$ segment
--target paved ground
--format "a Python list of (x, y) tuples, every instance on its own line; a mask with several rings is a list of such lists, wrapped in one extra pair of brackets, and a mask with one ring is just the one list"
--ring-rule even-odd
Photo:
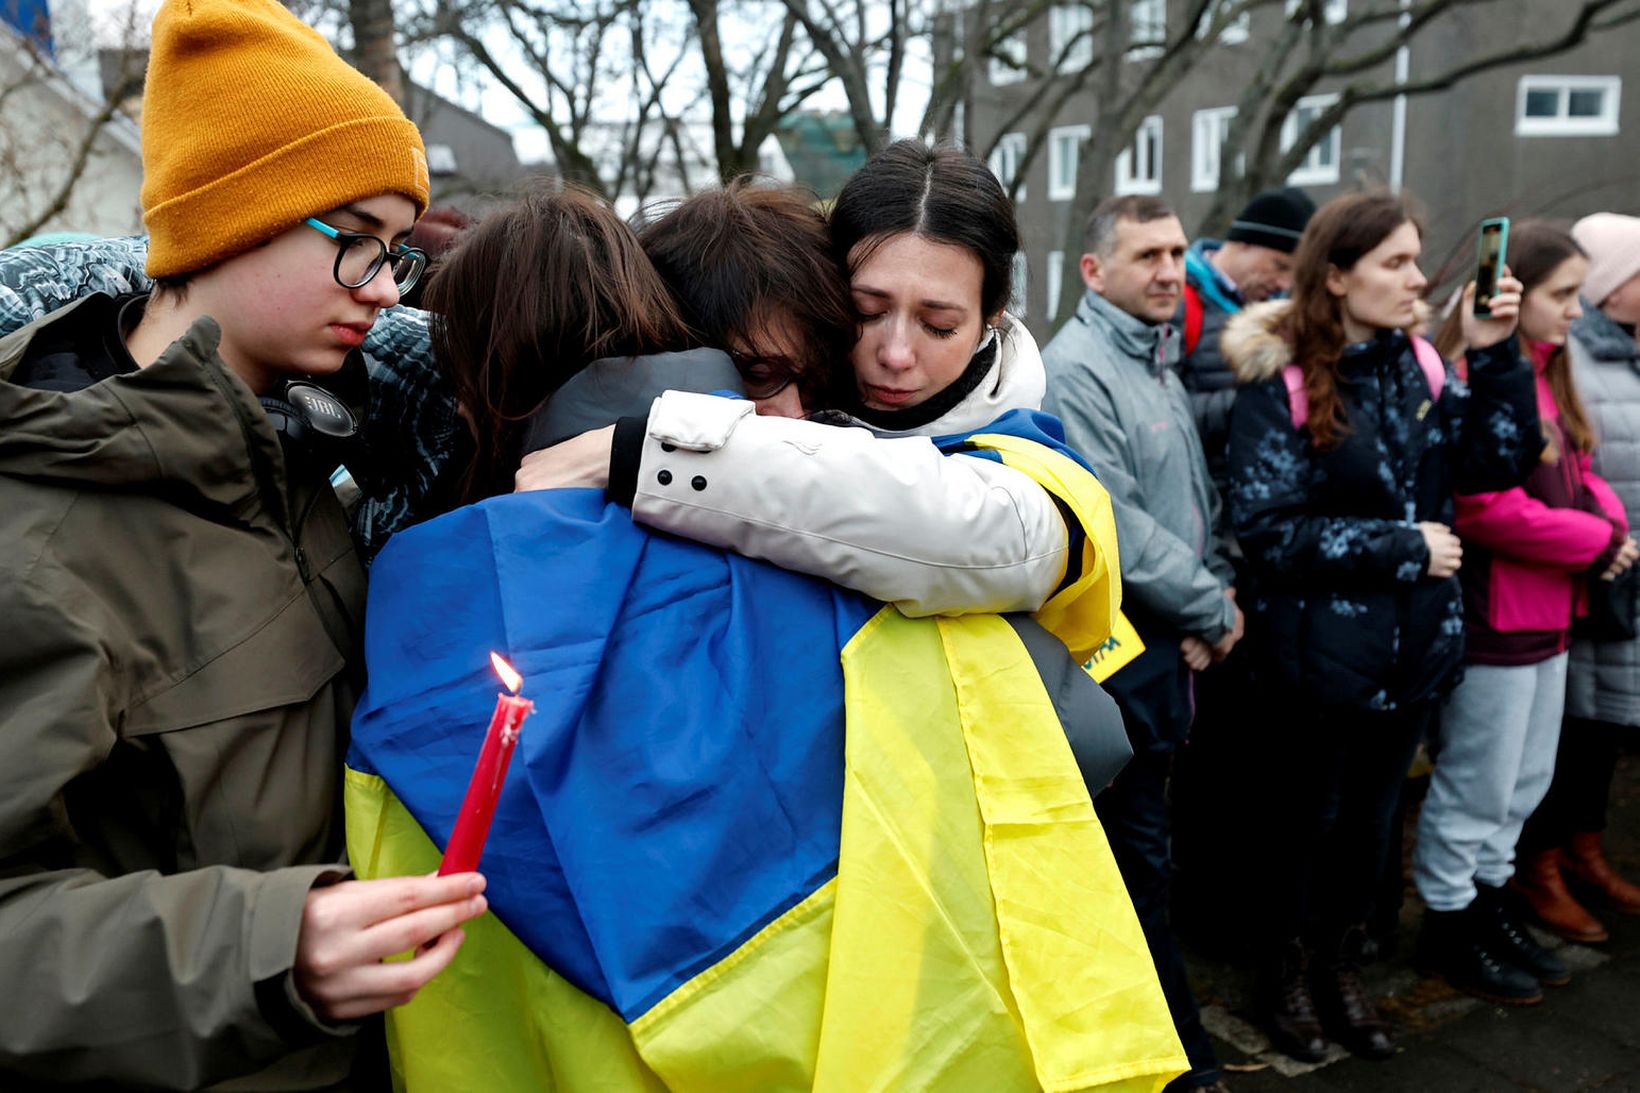
[[(1218, 1038), (1233, 1093), (1322, 1091), (1329, 1090), (1458, 1093), (1526, 1090), (1561, 1091), (1640, 1091), (1640, 918), (1601, 914), (1613, 937), (1598, 948), (1554, 942), (1575, 975), (1571, 986), (1550, 990), (1544, 1004), (1526, 1008), (1493, 1006), (1453, 992), (1442, 983), (1418, 977), (1409, 962), (1420, 909), (1414, 896), (1404, 911), (1400, 954), (1370, 969), (1369, 983), (1401, 1031), (1397, 1056), (1383, 1063), (1357, 1059), (1337, 1048), (1321, 1065), (1301, 1064), (1270, 1050), (1267, 1039), (1246, 1020), (1252, 981), (1243, 964), (1192, 956), (1192, 968), (1208, 1027)], [(1630, 878), (1640, 878), (1640, 755), (1629, 754), (1619, 769), (1607, 842), (1609, 856)]]

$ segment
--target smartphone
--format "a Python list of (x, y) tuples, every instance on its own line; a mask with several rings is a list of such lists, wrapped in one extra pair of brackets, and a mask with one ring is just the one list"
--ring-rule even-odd
[(1477, 317), (1491, 317), (1490, 304), (1497, 292), (1497, 286), (1506, 260), (1509, 220), (1506, 216), (1482, 220), (1479, 229), (1478, 255), (1475, 280), (1476, 284), (1473, 312)]

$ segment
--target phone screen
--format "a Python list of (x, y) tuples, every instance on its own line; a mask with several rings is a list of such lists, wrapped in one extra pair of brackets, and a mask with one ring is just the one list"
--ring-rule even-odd
[(1490, 302), (1496, 294), (1503, 258), (1506, 224), (1500, 220), (1490, 220), (1481, 224), (1474, 305), (1475, 314), (1484, 316), (1490, 314)]

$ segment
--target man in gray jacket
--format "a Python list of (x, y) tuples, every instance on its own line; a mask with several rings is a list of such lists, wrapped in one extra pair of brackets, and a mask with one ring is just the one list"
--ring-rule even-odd
[(1177, 1083), (1187, 1090), (1219, 1086), (1218, 1064), (1201, 1022), (1167, 918), (1171, 868), (1166, 784), (1173, 750), (1185, 739), (1191, 716), (1190, 674), (1227, 655), (1242, 631), (1242, 616), (1230, 587), (1231, 571), (1218, 531), (1219, 499), (1210, 479), (1187, 393), (1174, 370), (1179, 334), (1170, 324), (1182, 291), (1187, 240), (1177, 216), (1159, 199), (1131, 196), (1109, 199), (1096, 208), (1085, 235), (1081, 269), (1087, 290), (1075, 314), (1043, 351), (1048, 390), (1043, 407), (1063, 420), (1069, 444), (1085, 456), (1111, 494), (1120, 546), (1125, 609), (1146, 643), (1146, 651), (1106, 683), (1121, 709), (1135, 753), (1128, 767), (1095, 803), (1149, 942), (1172, 1014), (1194, 1069)]

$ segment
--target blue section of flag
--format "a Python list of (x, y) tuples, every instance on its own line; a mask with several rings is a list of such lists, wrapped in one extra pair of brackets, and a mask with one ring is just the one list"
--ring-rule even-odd
[(537, 710), (526, 723), (482, 861), (495, 913), (548, 965), (630, 1021), (825, 883), (836, 872), (843, 774), (843, 689), (839, 650), (881, 605), (772, 566), (643, 530), (594, 490), (557, 490), (498, 497), (395, 535), (373, 565), (366, 643), (369, 685), (355, 718), (351, 766), (381, 774), (436, 843), (446, 843), (499, 688), (487, 656), (495, 649), (516, 667)]
[(947, 435), (934, 438), (935, 445), (948, 454), (959, 452), (968, 455), (1003, 462), (999, 453), (991, 450), (970, 447), (970, 438), (975, 435), (998, 434), (1033, 441), (1073, 460), (1091, 473), (1092, 469), (1083, 457), (1067, 444), (1062, 423), (1056, 416), (1040, 410), (1016, 409), (1007, 412), (986, 426), (968, 433)]

